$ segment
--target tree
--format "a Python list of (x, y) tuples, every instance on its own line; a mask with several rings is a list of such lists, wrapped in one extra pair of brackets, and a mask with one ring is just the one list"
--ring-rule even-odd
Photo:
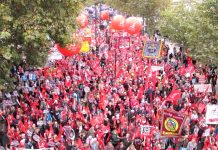
[(191, 7), (187, 7), (187, 6), (183, 1), (177, 6), (170, 7), (162, 13), (162, 18), (159, 23), (160, 31), (164, 36), (168, 36), (170, 40), (183, 44), (185, 48), (189, 48), (191, 50), (190, 52), (193, 57), (204, 63), (208, 63), (208, 60), (212, 60), (214, 63), (218, 63), (218, 61), (216, 58), (218, 55), (218, 45), (217, 40), (218, 42), (217, 15), (218, 3), (214, 0), (206, 0), (201, 3), (192, 3)]
[(154, 33), (152, 31), (155, 29), (157, 20), (159, 19), (160, 13), (162, 11), (170, 4), (171, 0), (136, 0), (138, 1), (130, 0), (106, 0), (107, 3), (113, 7), (121, 12), (127, 13), (129, 15), (139, 16), (143, 18), (143, 21), (145, 18), (146, 25), (150, 33)]
[(76, 25), (75, 24), (75, 18), (79, 13), (83, 5), (86, 0), (24, 0), (0, 0), (0, 57), (1, 61), (0, 68), (0, 84), (6, 82), (10, 82), (9, 73), (12, 63), (17, 63), (22, 59), (22, 55), (25, 55), (27, 64), (31, 66), (40, 66), (44, 65), (47, 57), (48, 51), (51, 45), (50, 39), (60, 43), (62, 45), (71, 42), (71, 37)]

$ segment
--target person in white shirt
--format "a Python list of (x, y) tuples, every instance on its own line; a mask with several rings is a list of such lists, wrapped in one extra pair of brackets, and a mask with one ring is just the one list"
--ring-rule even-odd
[(188, 143), (187, 148), (189, 150), (196, 150), (197, 148), (197, 144), (195, 139), (194, 138)]

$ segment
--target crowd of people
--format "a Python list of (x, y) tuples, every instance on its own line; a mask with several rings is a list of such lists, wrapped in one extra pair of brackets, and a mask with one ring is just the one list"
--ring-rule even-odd
[[(218, 149), (218, 127), (214, 125), (207, 125), (205, 122), (206, 104), (217, 104), (215, 88), (216, 82), (216, 67), (213, 65), (200, 65), (180, 49), (175, 47), (171, 52), (170, 47), (167, 43), (163, 43), (162, 53), (160, 58), (149, 59), (142, 57), (143, 43), (144, 37), (132, 37), (130, 47), (126, 46), (119, 48), (111, 45), (109, 49), (97, 52), (93, 51), (83, 54), (77, 55), (52, 62), (47, 66), (41, 69), (31, 68), (25, 68), (23, 64), (13, 66), (11, 70), (11, 76), (17, 79), (17, 88), (13, 91), (9, 93), (2, 93), (0, 112), (1, 121), (7, 125), (0, 129), (0, 144), (7, 147), (16, 148), (33, 149), (51, 148), (62, 150), (72, 150), (76, 149), (87, 150), (169, 150), (177, 149), (198, 150), (214, 150)], [(160, 135), (161, 125), (161, 115), (163, 109), (172, 110), (186, 115), (186, 120), (182, 128), (181, 136), (176, 137), (165, 137)], [(213, 92), (206, 92), (202, 93), (194, 90), (193, 86), (199, 83), (198, 74), (205, 76), (205, 83), (211, 84), (213, 88)], [(167, 98), (174, 88), (180, 89), (182, 93), (180, 98), (173, 101), (168, 101)], [(141, 130), (142, 125), (150, 126), (150, 130), (148, 134), (144, 135)], [(184, 72), (184, 68), (194, 66), (194, 72)], [(151, 70), (152, 66), (161, 66), (162, 69), (154, 71)], [(115, 54), (116, 56), (116, 68), (115, 65)]]

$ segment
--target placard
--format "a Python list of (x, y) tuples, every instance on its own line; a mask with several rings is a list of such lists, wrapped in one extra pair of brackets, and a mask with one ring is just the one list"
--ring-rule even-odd
[(218, 105), (207, 105), (206, 109), (207, 107), (206, 116), (206, 124), (218, 124)]
[(212, 92), (212, 89), (211, 84), (196, 84), (194, 86), (194, 90), (197, 92), (203, 93), (201, 92), (205, 93), (208, 92)]
[(164, 67), (162, 66), (151, 66), (151, 70), (153, 71), (157, 71), (162, 70), (164, 71)]
[(197, 75), (197, 76), (199, 80), (199, 84), (205, 84), (206, 83), (206, 79), (205, 75)]
[(144, 135), (150, 135), (151, 130), (152, 126), (146, 125), (141, 125), (140, 128), (141, 134)]

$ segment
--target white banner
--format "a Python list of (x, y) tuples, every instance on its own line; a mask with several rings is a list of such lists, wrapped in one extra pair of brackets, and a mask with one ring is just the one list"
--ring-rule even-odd
[(195, 85), (194, 86), (194, 90), (198, 92), (212, 92), (212, 89), (211, 84), (197, 84)]
[(162, 66), (151, 66), (151, 70), (154, 72), (155, 71), (164, 70), (164, 67)]
[(218, 105), (207, 105), (206, 118), (206, 124), (218, 124)]
[(197, 75), (197, 76), (199, 80), (199, 84), (205, 84), (206, 83), (206, 79), (205, 75)]
[(141, 134), (144, 135), (150, 135), (151, 130), (152, 126), (146, 125), (141, 125)]

